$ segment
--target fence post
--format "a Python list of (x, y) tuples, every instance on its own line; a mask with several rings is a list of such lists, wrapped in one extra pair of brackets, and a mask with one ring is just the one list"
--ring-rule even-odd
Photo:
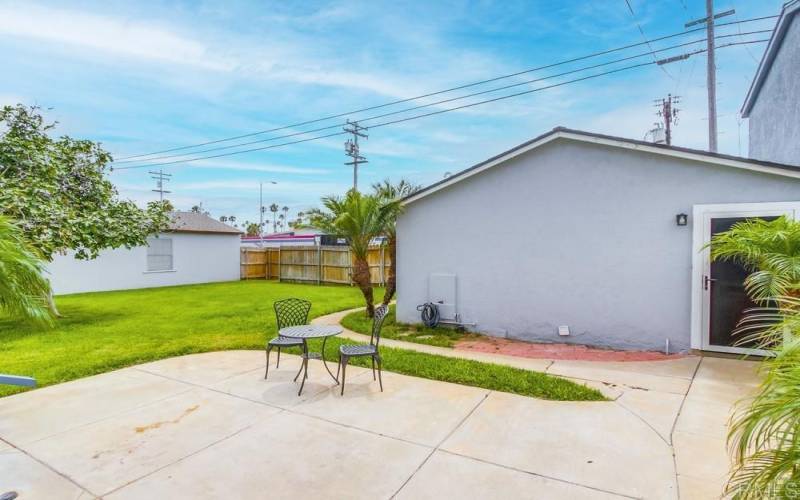
[(278, 281), (281, 282), (282, 274), (282, 263), (281, 250), (281, 246), (279, 246), (278, 249)]
[(383, 286), (385, 285), (385, 260), (384, 248), (385, 248), (383, 244), (381, 244), (380, 249), (380, 285)]
[(353, 287), (353, 276), (352, 278), (353, 266), (351, 252), (348, 246), (347, 253), (347, 265), (349, 285)]
[(317, 284), (321, 286), (322, 280), (322, 253), (321, 244), (317, 246), (317, 259), (318, 269)]

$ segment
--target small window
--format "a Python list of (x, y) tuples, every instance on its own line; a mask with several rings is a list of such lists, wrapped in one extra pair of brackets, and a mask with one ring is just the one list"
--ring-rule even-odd
[(147, 272), (168, 271), (173, 270), (173, 252), (172, 239), (168, 238), (148, 238), (147, 261)]

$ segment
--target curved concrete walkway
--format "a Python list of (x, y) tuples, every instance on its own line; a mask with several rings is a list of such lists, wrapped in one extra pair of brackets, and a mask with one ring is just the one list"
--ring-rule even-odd
[[(348, 387), (343, 398), (319, 362), (312, 362), (303, 397), (298, 397), (293, 379), (300, 359), (284, 355), (280, 368), (271, 365), (269, 380), (265, 380), (263, 351), (230, 351), (192, 355), (158, 361), (0, 399), (0, 491), (17, 490), (23, 498), (429, 498), (713, 498), (719, 495), (725, 469), (724, 422), (730, 402), (753, 388), (752, 364), (728, 360), (692, 358), (694, 366), (590, 366), (550, 363), (545, 370), (600, 385), (617, 395), (613, 402), (552, 402), (385, 372), (385, 392), (380, 392), (369, 371), (355, 366), (348, 369)], [(482, 361), (517, 363), (536, 360), (505, 360), (481, 354)], [(639, 374), (651, 388), (636, 385)], [(429, 351), (428, 345), (401, 346)], [(466, 358), (479, 353), (455, 353)]]

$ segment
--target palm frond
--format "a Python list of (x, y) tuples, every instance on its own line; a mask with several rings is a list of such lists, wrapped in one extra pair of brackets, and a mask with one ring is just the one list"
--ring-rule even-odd
[(726, 490), (736, 498), (746, 499), (777, 498), (791, 498), (787, 495), (793, 487), (796, 494), (800, 483), (800, 341), (796, 338), (785, 342), (774, 358), (765, 361), (762, 368), (764, 378), (759, 393), (733, 419), (729, 439), (736, 464)]
[(39, 324), (48, 325), (52, 323), (52, 311), (49, 300), (50, 292), (49, 282), (44, 276), (45, 270), (44, 263), (25, 241), (21, 230), (7, 218), (0, 216), (0, 312), (10, 316), (24, 319)]

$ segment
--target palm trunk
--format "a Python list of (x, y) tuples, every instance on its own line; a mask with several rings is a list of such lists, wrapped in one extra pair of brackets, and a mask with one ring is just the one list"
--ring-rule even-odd
[(54, 296), (51, 288), (48, 293), (47, 300), (47, 304), (50, 311), (53, 316), (57, 318), (61, 318), (62, 317), (56, 306)]
[(364, 297), (366, 304), (366, 311), (369, 318), (373, 317), (374, 313), (374, 303), (373, 292), (370, 275), (368, 262), (362, 258), (356, 258), (353, 267), (353, 272), (352, 279), (360, 289)]
[(396, 234), (388, 237), (387, 250), (389, 256), (390, 262), (383, 301), (383, 305), (388, 305), (393, 298), (396, 290), (396, 248), (397, 238), (396, 240)]

